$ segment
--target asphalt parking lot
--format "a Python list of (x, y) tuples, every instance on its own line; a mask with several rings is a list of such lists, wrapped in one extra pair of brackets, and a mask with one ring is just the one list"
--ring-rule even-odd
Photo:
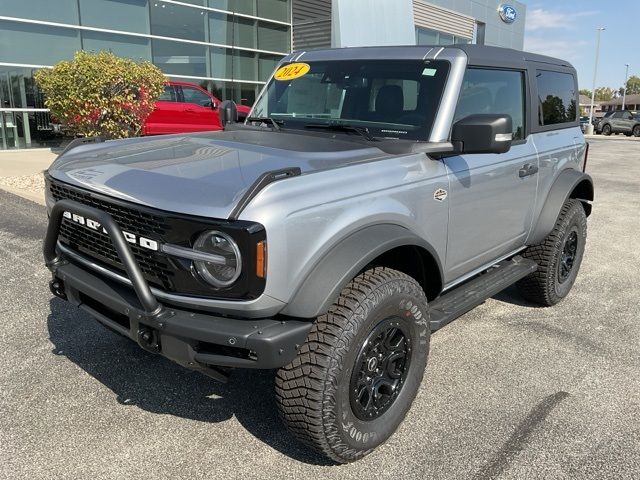
[(46, 225), (45, 208), (0, 190), (0, 314), (0, 478), (14, 479), (231, 478), (412, 478), (483, 479), (640, 478), (640, 213), (640, 142), (593, 140), (587, 169), (596, 182), (596, 199), (589, 226), (587, 251), (578, 280), (570, 296), (553, 309), (542, 309), (526, 303), (510, 288), (434, 335), (426, 376), (418, 396), (404, 424), (388, 443), (357, 464), (334, 466), (292, 441), (279, 422), (273, 400), (271, 372), (238, 371), (226, 386), (147, 353), (48, 293), (49, 275), (42, 262), (41, 247)]

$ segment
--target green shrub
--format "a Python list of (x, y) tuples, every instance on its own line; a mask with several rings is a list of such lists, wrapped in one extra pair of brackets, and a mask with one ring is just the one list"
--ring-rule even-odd
[(106, 138), (124, 138), (138, 135), (145, 120), (153, 110), (155, 101), (162, 92), (165, 78), (159, 69), (148, 61), (136, 62), (129, 59), (117, 57), (111, 52), (103, 51), (98, 53), (78, 51), (72, 60), (59, 62), (51, 69), (41, 69), (35, 73), (36, 82), (45, 95), (45, 105), (70, 134), (82, 136), (102, 136)]

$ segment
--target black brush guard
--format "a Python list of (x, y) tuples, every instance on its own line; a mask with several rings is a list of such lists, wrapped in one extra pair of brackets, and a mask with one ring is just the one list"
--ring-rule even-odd
[[(119, 226), (108, 213), (72, 200), (64, 199), (53, 204), (43, 248), (45, 261), (53, 276), (50, 286), (52, 293), (79, 306), (110, 328), (133, 339), (144, 349), (164, 356), (188, 368), (198, 370), (221, 381), (226, 381), (226, 374), (216, 367), (278, 368), (287, 364), (294, 358), (311, 328), (311, 323), (303, 320), (249, 319), (235, 319), (220, 315), (181, 310), (160, 303), (153, 294)], [(57, 247), (58, 238), (65, 212), (78, 215), (98, 222), (105, 229), (130, 280), (133, 290), (89, 271), (67, 260)]]

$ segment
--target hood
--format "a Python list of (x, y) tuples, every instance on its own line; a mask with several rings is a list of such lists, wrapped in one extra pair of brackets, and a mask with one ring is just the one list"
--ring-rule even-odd
[(293, 133), (249, 130), (242, 130), (128, 139), (82, 145), (62, 154), (49, 169), (49, 174), (58, 180), (124, 200), (167, 211), (213, 218), (228, 218), (234, 207), (249, 187), (265, 172), (290, 167), (299, 167), (303, 175), (318, 171), (389, 156), (374, 146), (324, 135), (320, 136)]

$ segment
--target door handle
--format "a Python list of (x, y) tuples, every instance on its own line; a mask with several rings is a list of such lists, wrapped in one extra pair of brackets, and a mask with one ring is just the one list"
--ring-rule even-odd
[(190, 108), (185, 109), (186, 112), (194, 112), (197, 110)]
[(525, 177), (531, 175), (532, 175), (538, 172), (538, 166), (537, 166), (533, 164), (525, 164), (519, 169), (518, 174), (519, 172), (519, 177)]

